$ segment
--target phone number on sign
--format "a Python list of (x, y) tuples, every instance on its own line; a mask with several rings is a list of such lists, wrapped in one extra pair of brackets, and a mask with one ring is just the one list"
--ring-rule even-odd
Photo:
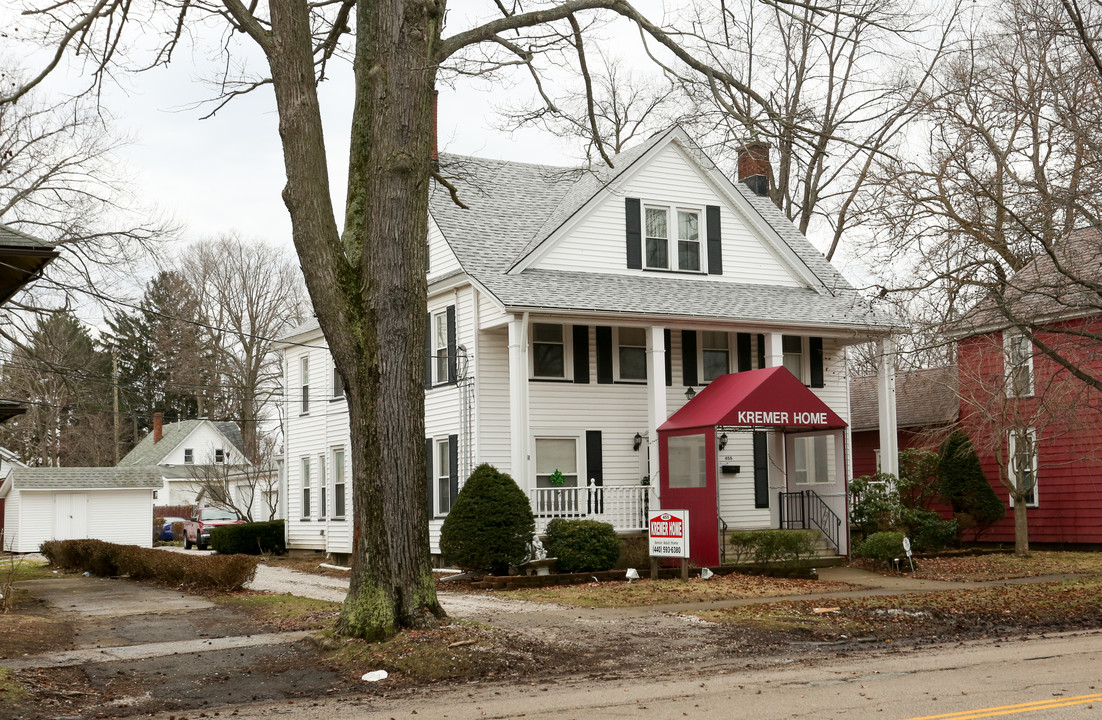
[(683, 552), (683, 548), (678, 545), (663, 545), (659, 544), (653, 546), (651, 550), (651, 555), (667, 555), (680, 556)]

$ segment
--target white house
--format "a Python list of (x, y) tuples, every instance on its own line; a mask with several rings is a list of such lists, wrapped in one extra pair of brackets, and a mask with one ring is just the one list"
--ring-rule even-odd
[(162, 487), (158, 489), (155, 499), (158, 505), (195, 505), (202, 489), (202, 479), (210, 473), (218, 473), (223, 468), (250, 464), (244, 453), (242, 438), (238, 425), (231, 421), (213, 421), (206, 419), (185, 420), (172, 423), (163, 423), (161, 413), (155, 413), (153, 430), (120, 461), (118, 467), (155, 467), (163, 479)]
[[(426, 425), (431, 503), (430, 543), (435, 554), (443, 519), (470, 469), (485, 461), (510, 474), (530, 497), (541, 527), (553, 515), (586, 516), (610, 522), (620, 531), (643, 531), (645, 507), (693, 508), (694, 558), (706, 565), (719, 554), (720, 529), (830, 525), (838, 552), (846, 554), (845, 497), (848, 462), (846, 346), (887, 337), (896, 323), (870, 307), (760, 190), (768, 177), (768, 148), (753, 146), (744, 163), (747, 184), (730, 182), (677, 127), (613, 158), (615, 169), (586, 170), (444, 155), (440, 165), (470, 209), (462, 209), (440, 188), (430, 202), (426, 366)], [(288, 547), (347, 555), (352, 540), (347, 408), (339, 379), (315, 320), (284, 336), (286, 496)], [(760, 372), (690, 398), (717, 379), (732, 373), (780, 367), (792, 373)], [(712, 409), (677, 422), (671, 416), (696, 399)]]
[(120, 544), (152, 547), (153, 494), (163, 483), (160, 473), (152, 468), (90, 468), (14, 467), (0, 486), (0, 497), (3, 507), (3, 550), (20, 553), (37, 552), (43, 541), (93, 538)]

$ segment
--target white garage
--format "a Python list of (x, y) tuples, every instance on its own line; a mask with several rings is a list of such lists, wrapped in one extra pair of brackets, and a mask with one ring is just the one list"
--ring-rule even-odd
[(0, 487), (0, 507), (3, 517), (0, 529), (4, 550), (18, 553), (37, 552), (43, 541), (90, 538), (115, 543), (152, 547), (153, 493), (163, 485), (162, 475), (154, 468), (30, 468), (18, 467), (13, 469)]

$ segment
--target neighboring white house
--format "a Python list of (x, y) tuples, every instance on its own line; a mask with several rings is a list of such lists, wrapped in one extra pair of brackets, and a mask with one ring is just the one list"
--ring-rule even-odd
[(163, 424), (160, 413), (154, 415), (154, 429), (120, 461), (118, 467), (155, 467), (164, 480), (155, 497), (157, 505), (195, 505), (202, 489), (202, 479), (211, 474), (221, 474), (224, 468), (251, 465), (244, 454), (242, 438), (239, 427), (235, 422), (198, 419)]
[(15, 467), (0, 486), (0, 498), (3, 502), (3, 549), (12, 552), (37, 552), (43, 541), (92, 538), (120, 544), (152, 547), (153, 495), (163, 482), (161, 474), (152, 468), (37, 468)]
[[(645, 507), (663, 506), (663, 488), (699, 487), (711, 508), (706, 526), (754, 529), (793, 524), (792, 498), (812, 495), (838, 519), (845, 518), (849, 408), (846, 346), (887, 337), (897, 323), (872, 309), (766, 197), (722, 175), (678, 127), (613, 158), (615, 169), (586, 170), (442, 155), (440, 171), (454, 182), (468, 210), (453, 203), (446, 191), (435, 189), (430, 203), (425, 395), (431, 549), (437, 553), (440, 527), (466, 475), (484, 461), (511, 475), (530, 498), (541, 528), (553, 515), (586, 516), (610, 522), (620, 531), (642, 531)], [(288, 547), (347, 555), (352, 543), (348, 421), (343, 389), (315, 320), (284, 336), (286, 502)], [(730, 424), (708, 430), (711, 461), (679, 441), (661, 441), (657, 429), (707, 383), (727, 373), (781, 366), (800, 381), (776, 379), (796, 401), (820, 399), (841, 420), (832, 425), (799, 424), (779, 412), (716, 414)], [(767, 149), (755, 146), (747, 164), (749, 185), (762, 189), (769, 172)], [(669, 453), (671, 478), (659, 478), (659, 453)], [(844, 532), (835, 540), (842, 555), (848, 551)]]

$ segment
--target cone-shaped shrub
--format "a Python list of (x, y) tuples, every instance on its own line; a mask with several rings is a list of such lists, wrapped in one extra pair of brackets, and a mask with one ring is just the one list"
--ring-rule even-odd
[(524, 562), (534, 532), (535, 522), (528, 499), (509, 475), (501, 473), (487, 463), (476, 468), (461, 489), (441, 528), (440, 547), (446, 561), (464, 570), (491, 573), (501, 575), (507, 574), (510, 566)]
[(952, 507), (954, 513), (972, 521), (981, 531), (1005, 516), (1005, 507), (993, 490), (981, 467), (980, 462), (970, 439), (962, 430), (955, 430), (942, 445), (938, 467), (939, 492), (943, 500)]

